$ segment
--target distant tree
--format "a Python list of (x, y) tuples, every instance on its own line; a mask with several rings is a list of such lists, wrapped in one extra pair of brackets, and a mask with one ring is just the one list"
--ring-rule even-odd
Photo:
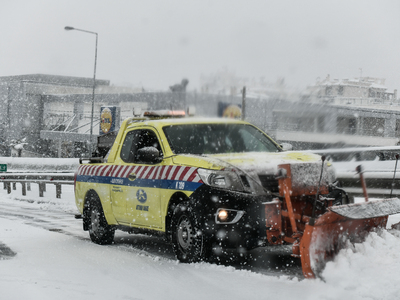
[(190, 81), (186, 79), (182, 79), (181, 83), (180, 84), (176, 84), (172, 86), (169, 87), (172, 92), (186, 92), (186, 88), (189, 82)]

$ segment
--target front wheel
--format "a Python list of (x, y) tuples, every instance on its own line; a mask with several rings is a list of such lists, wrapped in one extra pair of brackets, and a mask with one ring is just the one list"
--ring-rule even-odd
[(115, 229), (107, 223), (100, 201), (99, 197), (94, 197), (88, 201), (89, 203), (87, 217), (89, 218), (88, 223), (89, 234), (92, 241), (97, 244), (104, 245), (111, 244), (114, 239)]
[(178, 205), (175, 209), (172, 218), (171, 231), (171, 235), (174, 251), (177, 258), (180, 262), (188, 263), (200, 261), (203, 257), (205, 252), (204, 246), (203, 235), (197, 224), (197, 223), (190, 210), (188, 203), (185, 202)]

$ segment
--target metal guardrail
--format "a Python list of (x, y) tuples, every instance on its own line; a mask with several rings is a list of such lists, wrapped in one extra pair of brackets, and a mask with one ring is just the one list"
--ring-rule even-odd
[(0, 176), (0, 182), (3, 182), (4, 185), (4, 189), (7, 189), (7, 193), (10, 194), (12, 189), (16, 191), (16, 184), (20, 183), (22, 187), (22, 195), (26, 197), (26, 192), (31, 190), (31, 183), (38, 184), (39, 188), (39, 197), (43, 197), (46, 190), (46, 184), (54, 184), (56, 187), (56, 198), (61, 198), (62, 189), (62, 185), (74, 185), (74, 173), (2, 173)]
[[(393, 172), (371, 172), (365, 171), (363, 173), (369, 197), (374, 198), (389, 198), (392, 193), (392, 197), (400, 197), (400, 180), (396, 177), (393, 182)], [(341, 187), (349, 194), (350, 202), (353, 202), (354, 197), (364, 197), (360, 179), (359, 175), (354, 173), (345, 173), (337, 174), (337, 179), (340, 183)]]
[[(56, 198), (61, 198), (62, 189), (62, 185), (74, 185), (74, 173), (2, 173), (0, 176), (0, 180), (4, 185), (4, 189), (7, 189), (7, 193), (10, 194), (12, 190), (16, 190), (16, 184), (19, 183), (22, 187), (22, 195), (26, 197), (26, 192), (31, 190), (30, 185), (33, 184), (39, 184), (39, 197), (43, 197), (47, 184), (52, 184), (56, 186)], [(385, 198), (389, 197), (391, 191), (393, 179), (393, 171), (379, 172), (370, 172), (366, 171), (364, 174), (368, 193), (370, 197)], [(353, 202), (354, 197), (363, 197), (363, 193), (359, 176), (354, 172), (343, 172), (336, 175), (342, 188), (349, 194), (350, 202)], [(392, 196), (400, 197), (400, 179), (396, 177), (393, 187)]]

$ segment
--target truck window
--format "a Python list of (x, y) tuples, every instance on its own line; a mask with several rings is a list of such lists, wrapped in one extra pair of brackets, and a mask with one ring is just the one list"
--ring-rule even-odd
[(163, 128), (171, 147), (175, 154), (210, 154), (240, 152), (277, 152), (281, 151), (277, 145), (263, 133), (254, 127), (246, 124), (195, 124), (173, 125), (167, 126)]
[(121, 148), (120, 156), (123, 161), (129, 163), (140, 163), (140, 161), (137, 153), (139, 149), (147, 147), (154, 147), (160, 152), (160, 156), (162, 156), (162, 152), (160, 144), (156, 135), (153, 131), (149, 130), (133, 130), (128, 132)]

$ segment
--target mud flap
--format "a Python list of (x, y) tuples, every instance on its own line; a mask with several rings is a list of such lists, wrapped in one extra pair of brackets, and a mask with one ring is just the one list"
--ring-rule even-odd
[(320, 274), (328, 261), (333, 260), (334, 256), (342, 249), (345, 248), (348, 242), (355, 243), (364, 241), (369, 232), (377, 228), (385, 228), (388, 220), (388, 215), (394, 214), (400, 212), (400, 199), (395, 198), (376, 201), (331, 207), (326, 213), (316, 219), (313, 225), (306, 224), (300, 244), (300, 251), (303, 274), (306, 278), (314, 278)]

